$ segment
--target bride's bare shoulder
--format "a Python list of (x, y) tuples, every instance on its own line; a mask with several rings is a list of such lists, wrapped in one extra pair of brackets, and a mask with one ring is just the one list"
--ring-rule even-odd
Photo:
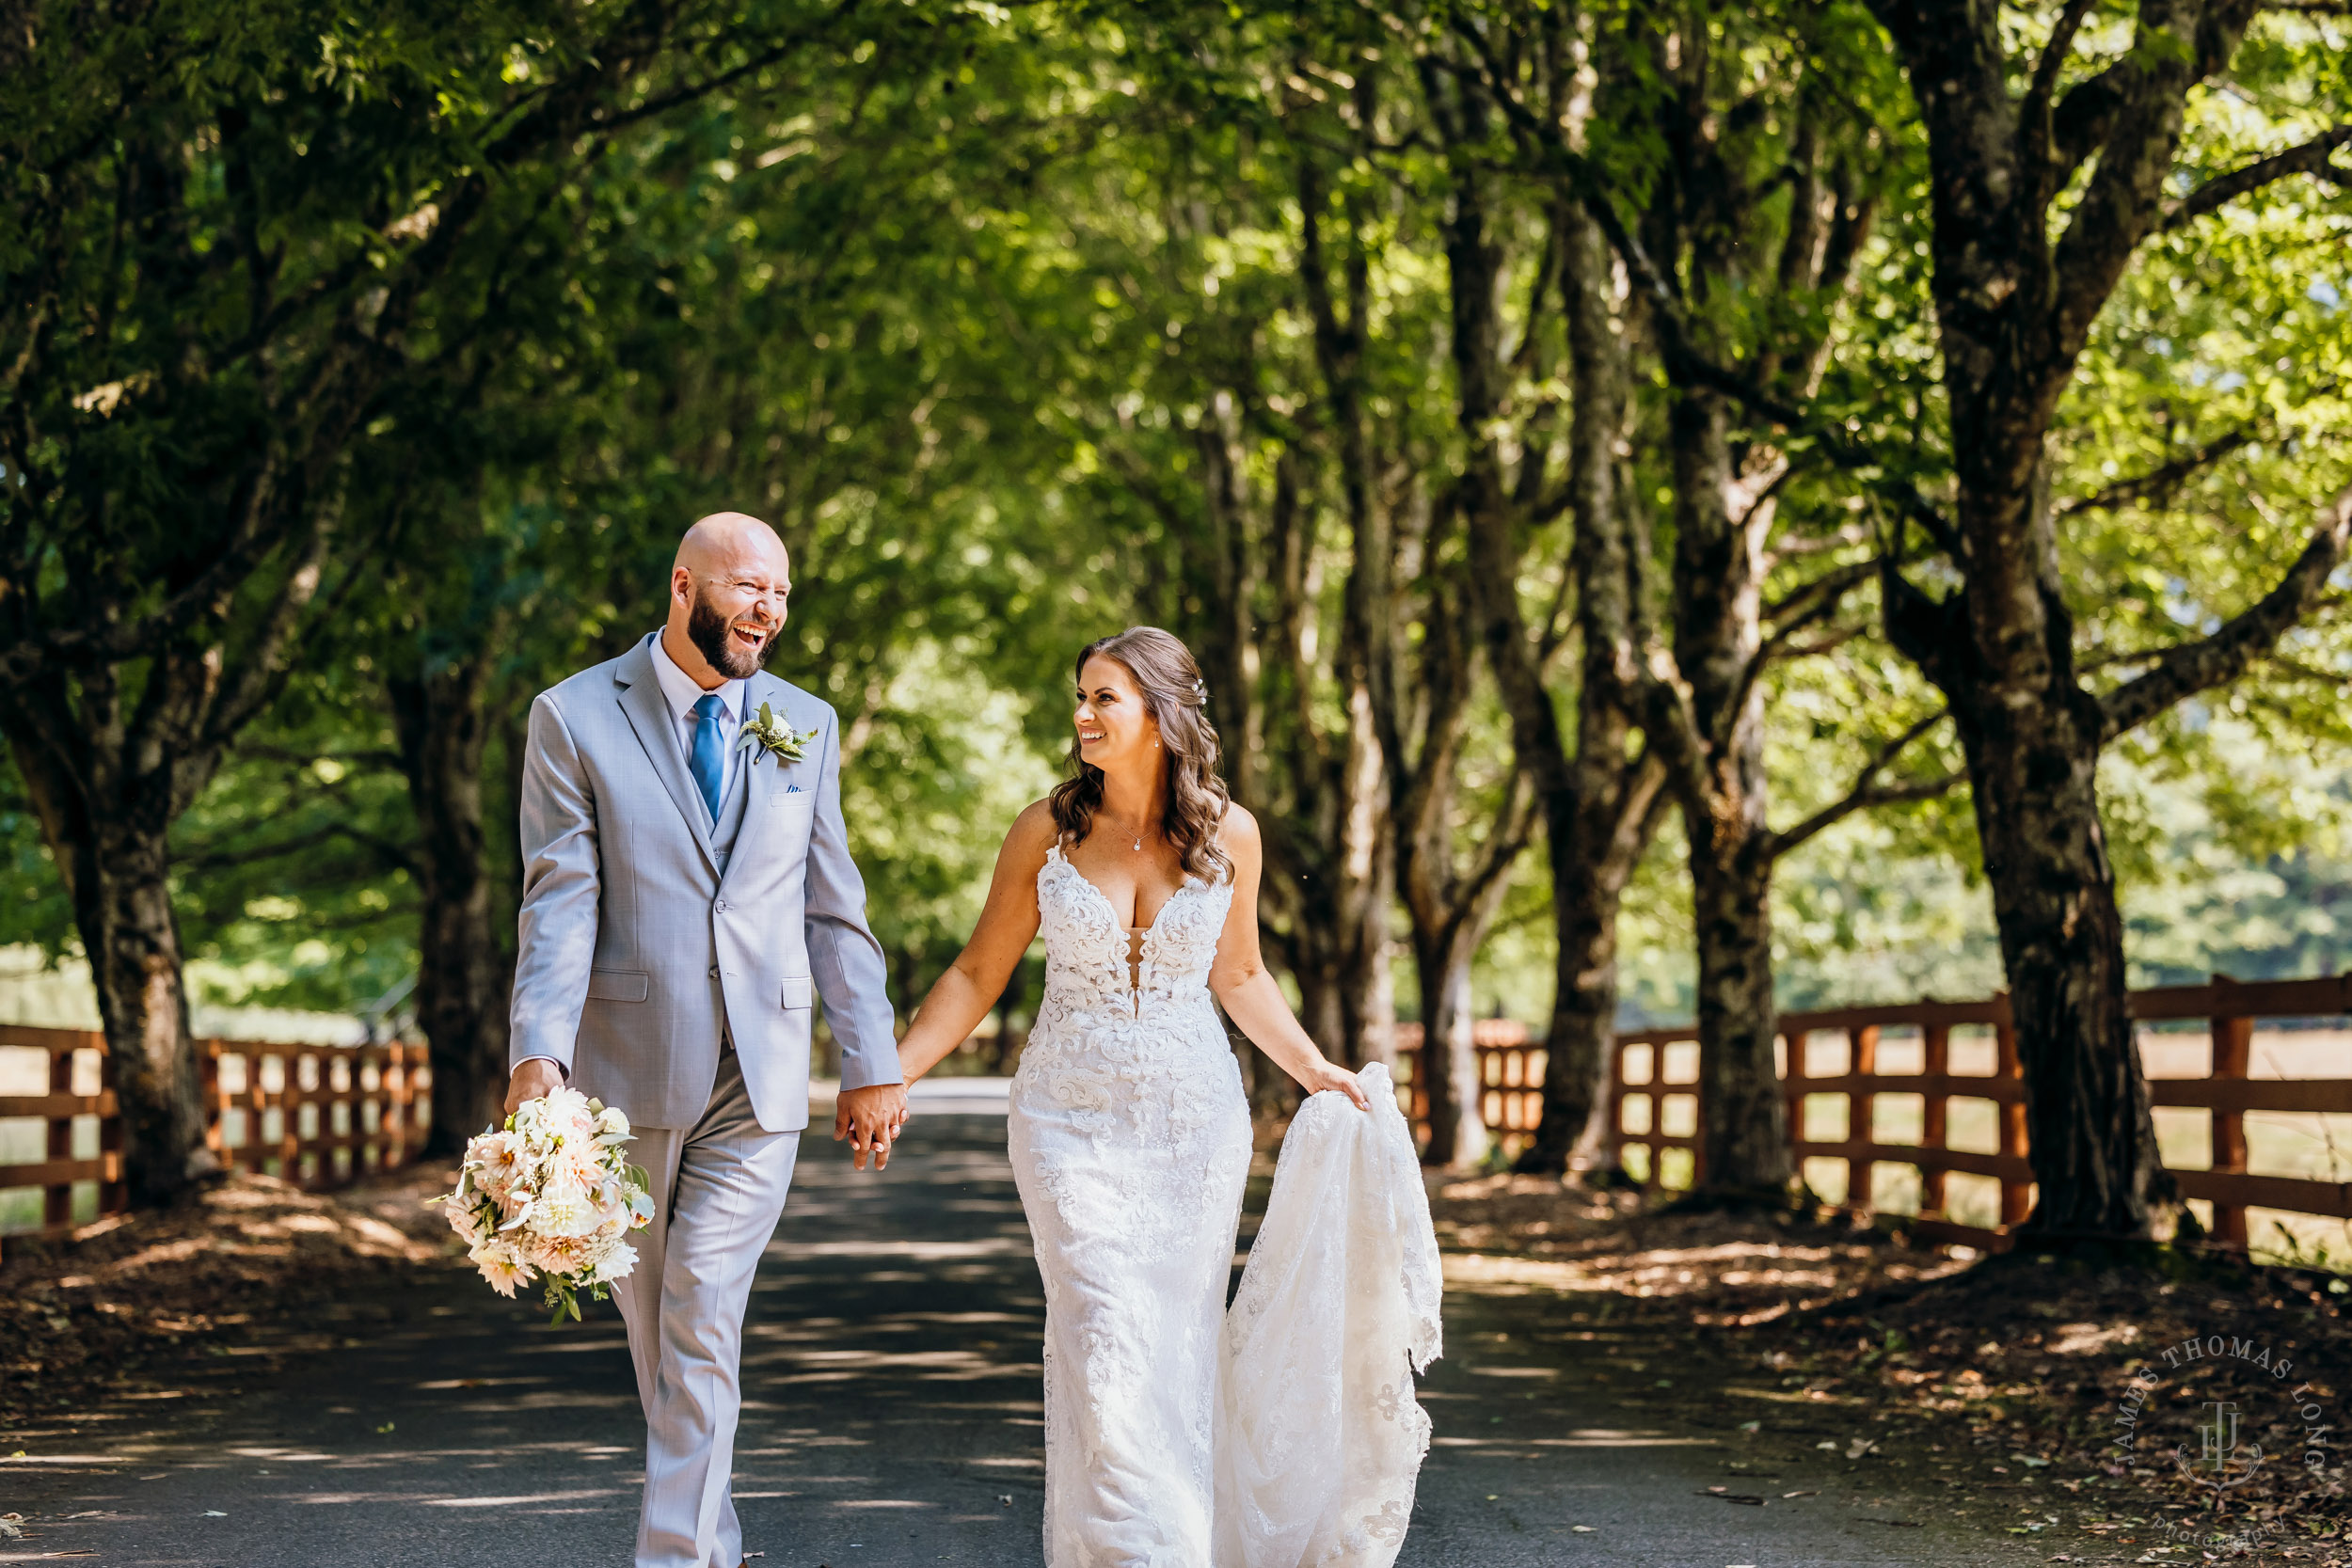
[(1257, 820), (1248, 809), (1237, 802), (1229, 801), (1218, 824), (1216, 843), (1229, 854), (1246, 855), (1255, 862), (1263, 853), (1261, 831)]
[(1052, 814), (1050, 799), (1041, 799), (1024, 809), (1016, 818), (1006, 837), (1003, 853), (1007, 860), (1031, 863), (1033, 866), (1042, 864), (1049, 849), (1057, 841), (1058, 830)]

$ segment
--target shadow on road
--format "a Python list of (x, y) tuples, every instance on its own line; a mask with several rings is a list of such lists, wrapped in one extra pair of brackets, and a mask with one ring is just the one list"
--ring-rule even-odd
[[(26, 1539), (0, 1542), (0, 1563), (76, 1556), (129, 1568), (496, 1568), (627, 1561), (637, 1505), (643, 1435), (619, 1319), (608, 1306), (563, 1330), (451, 1268), (294, 1323), (260, 1326), (169, 1370), (151, 1370), (0, 1465), (7, 1507), (25, 1515)], [(1041, 1560), (1040, 1289), (996, 1117), (939, 1106), (921, 1118), (886, 1174), (856, 1173), (820, 1128), (811, 1138), (752, 1305), (735, 1493), (760, 1568), (883, 1568), (896, 1564), (1036, 1565)], [(1707, 1488), (1747, 1489), (1736, 1442), (1598, 1398), (1575, 1372), (1594, 1341), (1567, 1327), (1572, 1299), (1531, 1291), (1449, 1298), (1448, 1352), (1423, 1390), (1438, 1429), (1405, 1568), (1576, 1564), (1953, 1565), (2037, 1560), (2000, 1538), (1956, 1536), (1903, 1501), (1778, 1478), (1777, 1490), (1816, 1486), (1807, 1503), (1729, 1505)]]

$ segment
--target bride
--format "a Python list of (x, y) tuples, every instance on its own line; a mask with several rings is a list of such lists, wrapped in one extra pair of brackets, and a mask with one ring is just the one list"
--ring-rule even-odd
[[(1386, 1565), (1399, 1547), (1428, 1428), (1405, 1370), (1437, 1354), (1435, 1247), (1409, 1138), (1381, 1067), (1355, 1075), (1329, 1062), (1300, 1026), (1261, 957), (1256, 913), (1263, 853), (1256, 821), (1227, 797), (1196, 661), (1169, 633), (1143, 626), (1089, 644), (1078, 657), (1073, 777), (1020, 815), (1004, 842), (984, 912), (968, 945), (929, 993), (899, 1048), (909, 1084), (948, 1056), (980, 1022), (1041, 927), (1049, 963), (1044, 996), (1011, 1089), (1008, 1143), (1045, 1285), (1045, 1563), (1056, 1568), (1288, 1568), (1305, 1560)], [(1264, 1226), (1229, 1323), (1224, 1299), (1252, 1146), (1248, 1102), (1216, 1005), (1311, 1097), (1294, 1121)]]

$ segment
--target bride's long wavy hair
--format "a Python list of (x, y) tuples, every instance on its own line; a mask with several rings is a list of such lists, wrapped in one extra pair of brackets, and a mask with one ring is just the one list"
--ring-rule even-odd
[[(1099, 655), (1113, 659), (1130, 672), (1157, 727), (1163, 752), (1166, 787), (1161, 832), (1177, 850), (1184, 872), (1212, 884), (1232, 875), (1232, 862), (1215, 841), (1231, 796), (1217, 770), (1221, 744), (1206, 714), (1207, 692), (1194, 657), (1179, 639), (1154, 626), (1136, 626), (1089, 643), (1076, 657), (1073, 677), (1081, 682), (1087, 662)], [(1059, 832), (1072, 843), (1084, 843), (1104, 800), (1104, 773), (1084, 760), (1074, 736), (1069, 757), (1072, 775), (1053, 790), (1049, 807)]]

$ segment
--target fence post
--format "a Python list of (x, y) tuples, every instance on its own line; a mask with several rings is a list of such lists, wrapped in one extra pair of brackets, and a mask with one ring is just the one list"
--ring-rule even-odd
[[(1693, 1110), (1691, 1150), (1691, 1190), (1701, 1190), (1707, 1181), (1708, 1110), (1705, 1095), (1706, 1071), (1703, 1057), (1695, 1079), (1691, 1086)], [(1652, 1078), (1653, 1131), (1663, 1138), (1663, 1126), (1665, 1046), (1662, 1042), (1654, 1050)], [(1666, 1146), (1662, 1142), (1654, 1144), (1654, 1164), (1661, 1165)], [(1694, 1051), (1698, 1050), (1695, 1022), (1691, 1034)]]
[(277, 1147), (280, 1178), (291, 1184), (300, 1185), (300, 1141), (298, 1132), (299, 1045), (287, 1045), (281, 1056), (281, 1079), (277, 1103), (280, 1117), (280, 1136)]
[[(1806, 1097), (1804, 1084), (1807, 1077), (1806, 1031), (1788, 1029), (1781, 1026), (1780, 1037), (1785, 1067), (1782, 1084), (1789, 1139), (1795, 1152), (1797, 1178), (1803, 1183), (1804, 1156), (1802, 1146), (1805, 1143), (1804, 1111)], [(1801, 1190), (1810, 1194), (1810, 1183), (1804, 1183)]]
[[(2007, 1158), (2025, 1159), (2028, 1152), (2026, 1112), (2022, 1092), (1997, 1102), (2000, 1116), (2000, 1153)], [(2019, 1060), (2013, 1022), (2008, 1015), (2006, 991), (1994, 993), (2004, 1017), (1995, 1025), (1997, 1059), (1996, 1076), (2015, 1085), (2022, 1085), (2022, 1067)], [(2030, 1183), (2005, 1176), (2001, 1180), (2001, 1226), (2006, 1230), (2023, 1224), (2029, 1214)]]
[[(1856, 1079), (1874, 1079), (1877, 1073), (1876, 1054), (1881, 1030), (1876, 1024), (1849, 1027), (1850, 1075)], [(1874, 1145), (1876, 1090), (1850, 1090), (1847, 1140), (1850, 1147)], [(1875, 1210), (1875, 1161), (1868, 1158), (1854, 1159), (1850, 1152), (1848, 1204), (1867, 1210)]]
[(1393, 1036), (1396, 1060), (1391, 1075), (1400, 1097), (1400, 1106), (1413, 1128), (1418, 1141), (1424, 1130), (1427, 1119), (1426, 1100), (1421, 1064), (1420, 1025), (1399, 1023)]
[(98, 1209), (100, 1215), (122, 1212), (129, 1207), (127, 1174), (123, 1158), (124, 1143), (123, 1119), (118, 1104), (114, 1115), (102, 1114), (107, 1097), (118, 1089), (117, 1064), (111, 1053), (104, 1050), (100, 1037), (100, 1089), (102, 1112), (99, 1127), (101, 1170)]
[[(1947, 1147), (1948, 1097), (1939, 1087), (1939, 1081), (1948, 1076), (1949, 1024), (1930, 1023), (1923, 1025), (1925, 1093), (1921, 1141), (1924, 1148), (1940, 1149)], [(1947, 1170), (1923, 1163), (1919, 1167), (1921, 1178), (1921, 1214), (1943, 1217), (1947, 1207)]]
[[(2235, 1011), (2235, 981), (2217, 973), (2212, 976), (2211, 1059), (2210, 1077), (2217, 1085), (2243, 1081), (2249, 1074), (2253, 1020)], [(2209, 1112), (2211, 1122), (2211, 1168), (2216, 1172), (2245, 1173), (2249, 1162), (2243, 1111), (2216, 1104)], [(2249, 1243), (2245, 1206), (2215, 1201), (2212, 1239), (2226, 1246), (2244, 1250)], [(2217, 1101), (2226, 1098), (2226, 1090), (2215, 1094)]]
[(379, 1122), (383, 1164), (388, 1167), (400, 1163), (405, 1135), (405, 1088), (406, 1079), (404, 1044), (393, 1040), (387, 1047), (385, 1062), (380, 1078), (381, 1112)]
[[(71, 1224), (72, 1184), (52, 1182), (43, 1187), (43, 1226), (51, 1229)], [(72, 1158), (72, 1117), (51, 1116), (46, 1122), (46, 1159), (58, 1163)], [(49, 1058), (48, 1092), (53, 1095), (69, 1095), (72, 1092), (73, 1049), (52, 1049)]]
[(219, 1042), (215, 1039), (199, 1039), (194, 1044), (199, 1077), (199, 1090), (206, 1115), (205, 1143), (225, 1171), (235, 1167), (226, 1143), (222, 1114), (225, 1102), (219, 1085)]
[(1604, 1168), (1622, 1174), (1624, 1137), (1622, 1127), (1622, 1108), (1626, 1092), (1624, 1056), (1628, 1048), (1612, 1028), (1608, 1044), (1608, 1069), (1606, 1085)]

